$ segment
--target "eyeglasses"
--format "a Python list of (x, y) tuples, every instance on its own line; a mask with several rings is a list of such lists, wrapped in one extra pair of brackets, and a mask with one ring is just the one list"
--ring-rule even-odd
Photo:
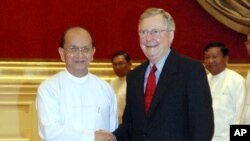
[(144, 37), (146, 37), (148, 34), (148, 32), (151, 36), (156, 37), (160, 36), (160, 33), (164, 31), (169, 31), (165, 29), (152, 29), (150, 30), (140, 30), (139, 32), (139, 36)]
[(67, 48), (66, 47), (66, 51), (71, 54), (74, 55), (78, 54), (80, 51), (82, 54), (86, 54), (89, 53), (92, 49), (92, 47), (80, 47), (72, 46)]

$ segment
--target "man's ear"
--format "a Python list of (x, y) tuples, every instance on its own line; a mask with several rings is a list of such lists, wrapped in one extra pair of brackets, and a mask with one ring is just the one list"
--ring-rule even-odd
[(226, 65), (227, 63), (228, 65), (229, 60), (229, 56), (225, 56)]
[(59, 46), (58, 51), (60, 55), (61, 60), (64, 62), (65, 62), (64, 53), (64, 49), (60, 47)]
[(174, 37), (174, 31), (170, 31), (172, 32), (169, 32), (169, 42), (172, 44)]
[(92, 58), (89, 60), (92, 61), (94, 60), (94, 56), (96, 49), (97, 48), (93, 47), (92, 54)]

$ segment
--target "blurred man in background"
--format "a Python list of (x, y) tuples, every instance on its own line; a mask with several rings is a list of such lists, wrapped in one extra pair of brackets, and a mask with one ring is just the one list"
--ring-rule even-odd
[(230, 134), (229, 133), (229, 128), (231, 124), (240, 124), (241, 117), (243, 109), (245, 94), (245, 79), (241, 75), (234, 71), (227, 68), (229, 57), (229, 50), (223, 43), (219, 42), (212, 42), (208, 43), (204, 49), (204, 62), (205, 66), (209, 72), (207, 76), (213, 101), (213, 105), (215, 129), (214, 135), (212, 141), (229, 141)]
[(116, 75), (116, 76), (110, 83), (114, 90), (117, 98), (117, 102), (118, 120), (119, 124), (122, 123), (122, 119), (123, 113), (125, 107), (126, 101), (126, 85), (127, 87), (126, 81), (126, 77), (127, 73), (131, 70), (132, 63), (129, 54), (123, 51), (119, 51), (114, 53), (111, 60), (113, 68), (113, 70)]
[[(249, 69), (246, 79), (246, 85), (247, 93), (245, 102), (244, 106), (244, 110), (241, 122), (243, 124), (249, 124), (250, 126), (250, 71)], [(248, 54), (250, 57), (250, 30), (247, 35), (247, 40), (245, 42), (245, 46)]]

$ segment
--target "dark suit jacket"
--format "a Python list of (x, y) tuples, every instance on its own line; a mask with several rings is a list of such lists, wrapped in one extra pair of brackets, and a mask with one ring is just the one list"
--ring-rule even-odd
[(211, 141), (213, 135), (214, 127), (212, 104), (211, 96), (204, 67), (201, 63), (179, 55), (172, 49), (165, 63), (160, 76), (151, 105), (147, 114), (144, 113), (144, 77), (146, 69), (149, 63), (148, 61), (142, 64), (130, 72), (127, 76), (127, 95), (126, 106), (123, 118), (123, 122), (114, 133), (116, 136), (118, 141)]

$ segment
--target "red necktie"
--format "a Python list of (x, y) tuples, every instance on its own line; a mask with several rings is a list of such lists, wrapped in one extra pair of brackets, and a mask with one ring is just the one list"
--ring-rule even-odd
[(155, 71), (157, 70), (156, 66), (154, 65), (153, 65), (149, 74), (147, 81), (145, 94), (144, 101), (144, 109), (146, 114), (150, 106), (152, 98), (153, 98), (154, 93), (156, 85)]

